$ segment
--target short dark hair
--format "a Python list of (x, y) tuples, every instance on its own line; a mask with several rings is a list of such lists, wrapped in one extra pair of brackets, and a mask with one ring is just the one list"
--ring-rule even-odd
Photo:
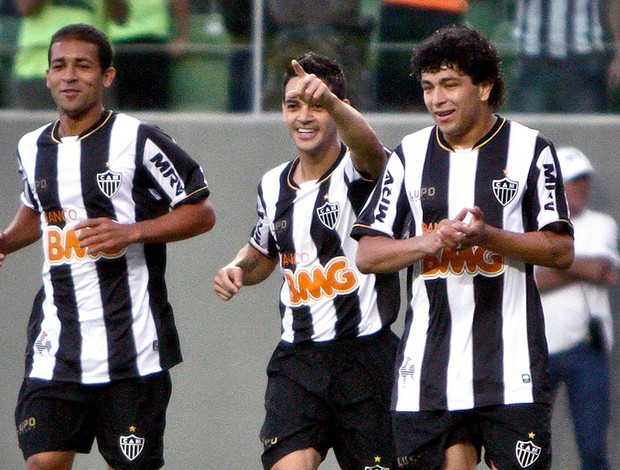
[(464, 25), (452, 25), (438, 30), (422, 42), (413, 52), (411, 60), (411, 71), (413, 76), (420, 81), (422, 73), (430, 72), (435, 73), (445, 66), (457, 69), (470, 77), (475, 85), (485, 82), (494, 82), (488, 101), (493, 110), (499, 107), (504, 103), (504, 78), (499, 57), (496, 49), (488, 39), (478, 31)]
[(51, 65), (51, 49), (53, 44), (60, 41), (69, 40), (75, 40), (82, 41), (96, 45), (98, 50), (98, 59), (103, 72), (112, 66), (113, 55), (113, 51), (111, 43), (107, 35), (98, 29), (88, 24), (70, 24), (59, 29), (51, 38), (48, 50), (48, 65)]
[[(298, 62), (308, 74), (313, 74), (326, 83), (329, 88), (339, 99), (344, 100), (346, 97), (346, 82), (342, 68), (337, 62), (327, 57), (319, 55), (313, 52), (309, 52), (296, 59)], [(282, 85), (282, 95), (284, 101), (286, 87), (289, 81), (297, 75), (290, 63), (283, 78)]]

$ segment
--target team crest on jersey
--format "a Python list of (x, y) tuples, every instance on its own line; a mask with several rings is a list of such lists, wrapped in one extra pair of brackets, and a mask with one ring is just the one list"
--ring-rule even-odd
[(508, 178), (505, 177), (500, 180), (493, 180), (492, 184), (493, 186), (493, 192), (496, 198), (501, 205), (504, 206), (508, 205), (516, 196), (519, 188), (519, 183)]
[(116, 193), (120, 187), (122, 180), (122, 174), (120, 173), (114, 172), (109, 169), (103, 173), (99, 173), (96, 175), (97, 183), (99, 188), (108, 198), (112, 198)]
[(333, 230), (337, 224), (340, 215), (339, 202), (333, 203), (327, 201), (323, 206), (319, 207), (316, 211), (320, 221), (327, 227)]
[[(139, 437), (132, 433), (131, 435), (127, 436), (120, 436), (119, 441), (120, 447), (122, 452), (129, 461), (132, 461), (139, 456), (142, 451), (144, 447), (145, 442), (145, 438)], [(130, 429), (134, 429), (136, 428), (131, 427)]]
[(537, 446), (530, 440), (526, 442), (524, 441), (517, 441), (515, 450), (517, 459), (522, 468), (526, 468), (534, 463), (538, 459), (541, 454), (541, 447)]

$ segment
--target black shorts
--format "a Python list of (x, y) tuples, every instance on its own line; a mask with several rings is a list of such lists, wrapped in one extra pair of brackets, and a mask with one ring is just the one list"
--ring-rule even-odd
[(391, 416), (389, 408), (398, 338), (387, 329), (371, 336), (342, 341), (296, 345), (280, 342), (267, 367), (268, 382), (265, 400), (266, 417), (260, 436), (264, 446), (262, 458), (264, 468), (268, 469), (285, 456), (300, 449), (315, 448), (324, 459), (329, 449), (333, 448), (341, 468), (349, 470), (396, 468), (395, 450), (391, 432)]
[(99, 451), (109, 465), (118, 470), (155, 469), (163, 467), (163, 437), (166, 411), (171, 393), (170, 374), (166, 371), (139, 378), (113, 381), (109, 383), (93, 385), (25, 378), (20, 391), (15, 416), (19, 444), (25, 459), (37, 453), (52, 451), (74, 451), (80, 453), (89, 453), (96, 436)]
[(457, 443), (468, 442), (475, 447), (480, 458), (481, 448), (484, 447), (486, 464), (491, 467), (492, 462), (498, 469), (514, 469), (543, 470), (551, 468), (551, 449), (550, 424), (551, 406), (543, 404), (514, 404), (482, 407), (463, 411), (443, 411), (393, 412), (393, 421), (399, 468), (433, 470), (442, 468), (447, 448)]

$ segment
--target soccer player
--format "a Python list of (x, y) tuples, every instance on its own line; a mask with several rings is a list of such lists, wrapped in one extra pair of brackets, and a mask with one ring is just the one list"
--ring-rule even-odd
[(283, 82), (283, 117), (297, 150), (296, 158), (267, 172), (259, 183), (257, 208), (258, 220), (249, 241), (229, 264), (219, 270), (214, 279), (214, 290), (224, 300), (229, 300), (245, 285), (257, 284), (267, 278), (279, 263), (283, 279), (280, 295), (281, 339), (267, 367), (266, 417), (261, 433), (264, 450), (262, 459), (265, 470), (316, 470), (332, 447), (343, 470), (396, 469), (389, 404), (397, 339), (390, 329), (399, 308), (398, 278), (393, 275), (381, 276), (360, 274), (354, 263), (357, 244), (349, 235), (354, 221), (385, 165), (387, 152), (363, 118), (345, 99), (345, 81), (341, 68), (330, 59), (314, 54), (307, 54), (291, 62)]
[(573, 259), (572, 229), (554, 147), (541, 133), (493, 113), (503, 100), (503, 79), (496, 50), (479, 32), (464, 26), (453, 26), (434, 33), (413, 52), (412, 73), (421, 81), (425, 104), (436, 124), (405, 137), (390, 158), (383, 176), (351, 234), (360, 241), (356, 263), (362, 272), (391, 273), (407, 267), (409, 287), (405, 333), (399, 351), (392, 407), (397, 453), (400, 467), (426, 470), (475, 468), (483, 445), (487, 463), (495, 469), (549, 469), (551, 456), (549, 420), (551, 397), (547, 371), (547, 351), (542, 311), (533, 275), (533, 264), (566, 269)]
[(164, 277), (167, 242), (189, 238), (210, 230), (216, 220), (201, 167), (162, 131), (126, 115), (103, 109), (103, 96), (115, 78), (110, 40), (91, 25), (73, 24), (58, 30), (50, 39), (47, 84), (58, 107), (58, 120), (25, 135), (19, 142), (17, 152), (24, 185), (21, 208), (0, 239), (3, 256), (42, 239), (43, 249), (43, 286), (36, 297), (29, 323), (25, 375), (15, 414), (19, 444), (26, 460), (26, 470), (71, 469), (76, 452), (88, 453), (95, 438), (100, 452), (111, 469), (155, 469), (163, 466), (163, 437), (166, 411), (171, 391), (170, 368), (182, 360), (172, 309), (168, 302)]

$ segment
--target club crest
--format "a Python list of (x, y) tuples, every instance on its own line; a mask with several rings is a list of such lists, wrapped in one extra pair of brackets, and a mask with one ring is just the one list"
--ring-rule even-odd
[(339, 217), (340, 213), (339, 208), (339, 203), (332, 203), (328, 201), (322, 206), (316, 209), (316, 211), (320, 221), (327, 227), (333, 230), (337, 224)]
[(145, 438), (138, 437), (133, 434), (127, 436), (120, 436), (119, 441), (120, 446), (121, 450), (125, 456), (129, 461), (133, 461), (142, 451), (144, 447)]
[(501, 205), (504, 206), (508, 205), (516, 196), (519, 188), (519, 183), (505, 177), (500, 180), (493, 180), (492, 184), (493, 186), (493, 192), (496, 198)]
[(531, 441), (523, 442), (525, 441), (517, 441), (515, 450), (517, 459), (522, 468), (526, 468), (534, 463), (538, 459), (541, 454), (541, 447), (537, 446)]
[(383, 467), (379, 465), (375, 465), (371, 467), (366, 466), (365, 469), (366, 470), (390, 470), (389, 468)]
[(105, 173), (99, 173), (96, 175), (97, 183), (99, 188), (108, 198), (112, 198), (116, 193), (120, 187), (122, 179), (122, 174), (120, 173), (114, 172), (108, 169)]

